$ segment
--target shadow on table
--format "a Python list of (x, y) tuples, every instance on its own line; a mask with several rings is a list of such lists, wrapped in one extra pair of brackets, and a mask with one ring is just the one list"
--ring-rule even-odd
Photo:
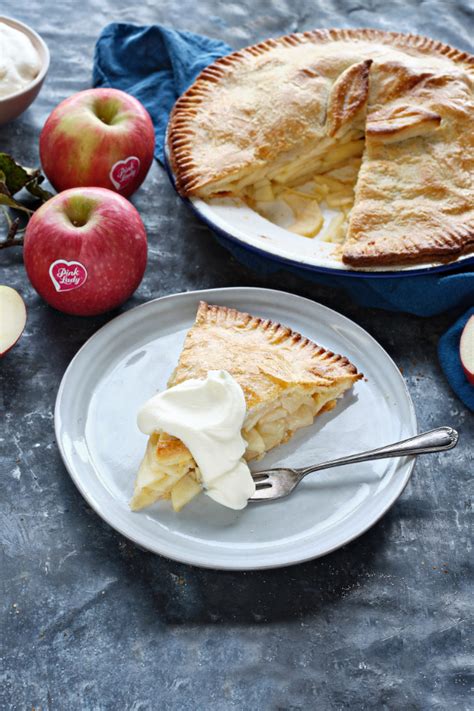
[(170, 625), (221, 623), (236, 624), (285, 621), (324, 615), (328, 606), (358, 591), (371, 576), (383, 577), (384, 564), (380, 562), (386, 548), (385, 541), (390, 535), (392, 517), (388, 514), (385, 518), (357, 540), (327, 556), (295, 566), (265, 571), (235, 572), (205, 570), (173, 562), (138, 549), (128, 542), (122, 545), (128, 564), (123, 572), (129, 586), (136, 587), (136, 595), (145, 616)]

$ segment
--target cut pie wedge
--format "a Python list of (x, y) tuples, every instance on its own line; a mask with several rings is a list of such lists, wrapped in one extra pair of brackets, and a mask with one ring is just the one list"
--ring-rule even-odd
[[(277, 323), (229, 308), (200, 302), (195, 323), (187, 334), (178, 364), (168, 383), (171, 387), (188, 380), (205, 378), (210, 370), (226, 370), (242, 388), (247, 409), (242, 431), (242, 435), (247, 444), (245, 459), (249, 460), (262, 457), (269, 450), (289, 440), (298, 429), (312, 424), (314, 417), (334, 407), (337, 399), (362, 376), (346, 357), (334, 354), (288, 328)], [(171, 499), (173, 507), (177, 512), (202, 490), (200, 471), (191, 453), (181, 440), (160, 431), (151, 434), (136, 480), (131, 506), (133, 510), (141, 509), (160, 499)]]

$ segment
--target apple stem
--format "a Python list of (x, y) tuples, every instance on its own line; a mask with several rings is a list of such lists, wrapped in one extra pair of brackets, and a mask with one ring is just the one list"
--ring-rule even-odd
[(5, 240), (0, 240), (0, 249), (16, 246), (22, 246), (24, 241), (22, 236), (19, 234), (23, 234), (24, 230), (19, 230), (20, 218), (16, 218), (12, 220), (5, 210), (5, 214), (8, 224), (8, 231)]

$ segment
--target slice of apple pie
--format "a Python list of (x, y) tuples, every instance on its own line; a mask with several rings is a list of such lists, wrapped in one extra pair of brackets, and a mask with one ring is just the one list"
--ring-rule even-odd
[[(246, 412), (241, 435), (247, 444), (244, 456), (246, 460), (260, 458), (269, 450), (289, 440), (296, 430), (311, 424), (315, 416), (334, 407), (337, 399), (362, 376), (346, 357), (334, 354), (288, 328), (277, 323), (229, 308), (200, 302), (195, 323), (187, 334), (179, 362), (168, 383), (169, 388), (189, 380), (206, 378), (210, 371), (225, 371), (233, 377), (242, 390), (245, 398)], [(202, 479), (199, 468), (190, 451), (181, 440), (162, 431), (155, 431), (150, 435), (145, 454), (137, 475), (131, 507), (135, 511), (162, 499), (171, 499), (173, 507), (177, 512), (202, 490)]]

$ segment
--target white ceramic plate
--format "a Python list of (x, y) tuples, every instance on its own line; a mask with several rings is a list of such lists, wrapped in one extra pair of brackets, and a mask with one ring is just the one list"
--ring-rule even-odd
[(280, 321), (330, 349), (348, 356), (368, 378), (357, 383), (352, 394), (346, 394), (335, 410), (318, 417), (314, 425), (297, 432), (292, 441), (266, 456), (257, 468), (279, 464), (304, 465), (387, 444), (417, 433), (413, 404), (397, 367), (383, 349), (366, 331), (336, 312), (310, 300), (279, 291), (250, 288), (230, 288), (178, 294), (154, 300), (115, 318), (88, 340), (69, 365), (58, 392), (55, 414), (56, 436), (65, 465), (83, 496), (102, 518), (122, 534), (147, 549), (179, 561), (211, 568), (246, 570), (284, 566), (323, 555), (343, 545), (364, 532), (382, 516), (402, 492), (409, 479), (414, 460), (395, 459), (336, 468), (307, 478), (293, 495), (284, 501), (250, 505), (239, 513), (220, 506), (202, 494), (177, 515), (167, 502), (160, 502), (144, 511), (132, 513), (128, 507), (135, 475), (147, 440), (136, 428), (136, 413), (140, 404), (164, 386), (178, 358), (186, 332), (193, 323), (199, 299), (229, 306)]

